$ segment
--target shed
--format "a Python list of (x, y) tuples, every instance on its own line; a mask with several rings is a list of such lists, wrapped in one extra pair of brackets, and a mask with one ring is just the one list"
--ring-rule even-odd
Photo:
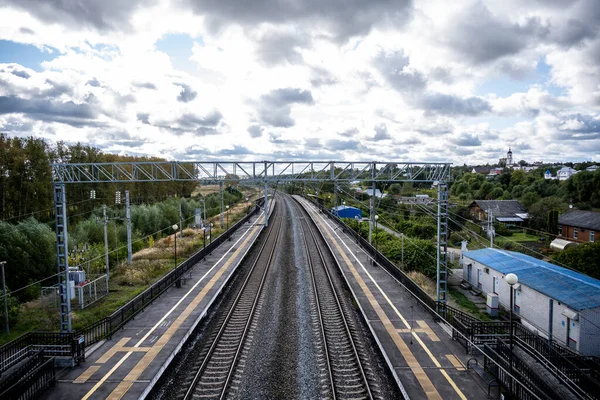
[(600, 281), (586, 275), (520, 253), (496, 249), (486, 248), (463, 253), (463, 261), (464, 275), (469, 283), (480, 290), (485, 295), (494, 293), (498, 295), (500, 303), (506, 308), (510, 308), (510, 286), (504, 281), (507, 273), (516, 273), (519, 281), (514, 289), (514, 311), (521, 316), (524, 325), (536, 330), (544, 336), (551, 332), (553, 339), (585, 355), (600, 356), (600, 343), (597, 339), (600, 335)]
[(341, 205), (337, 207), (333, 207), (332, 212), (335, 216), (336, 215), (341, 218), (354, 218), (358, 217), (359, 219), (362, 218), (362, 212), (361, 210), (357, 208), (344, 205)]
[(568, 248), (576, 247), (579, 243), (568, 241), (563, 239), (559, 239), (557, 238), (552, 241), (550, 245), (550, 248), (554, 250), (561, 251), (562, 251)]

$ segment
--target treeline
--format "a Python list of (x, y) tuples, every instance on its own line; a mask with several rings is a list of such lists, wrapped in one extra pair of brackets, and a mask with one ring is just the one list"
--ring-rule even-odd
[(553, 232), (552, 219), (549, 220), (549, 213), (557, 211), (561, 213), (565, 211), (572, 205), (578, 209), (587, 210), (600, 207), (600, 169), (593, 172), (582, 170), (565, 181), (544, 179), (545, 168), (540, 168), (529, 173), (519, 170), (508, 170), (490, 180), (481, 174), (466, 172), (461, 175), (457, 174), (455, 180), (451, 185), (450, 194), (462, 201), (483, 200), (519, 200), (526, 208), (530, 216), (529, 223), (529, 228)]
[[(123, 156), (103, 153), (99, 148), (79, 143), (69, 144), (62, 142), (50, 143), (43, 139), (32, 137), (10, 137), (5, 134), (0, 134), (0, 219), (16, 221), (32, 216), (41, 221), (48, 222), (53, 220), (53, 186), (50, 163), (90, 163), (136, 161), (164, 161), (164, 159), (144, 157)], [(131, 198), (138, 202), (155, 201), (174, 195), (186, 197), (191, 194), (195, 186), (193, 182), (154, 182), (149, 183), (115, 184), (111, 183), (89, 184), (68, 184), (66, 188), (69, 213), (76, 216), (84, 212), (89, 212), (99, 204), (114, 204), (116, 191), (120, 191), (124, 202), (124, 190), (129, 190)], [(96, 199), (92, 201), (90, 193), (94, 189)]]

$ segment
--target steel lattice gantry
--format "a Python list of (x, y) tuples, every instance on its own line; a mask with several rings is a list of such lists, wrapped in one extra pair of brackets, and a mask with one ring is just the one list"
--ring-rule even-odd
[(445, 303), (447, 266), (445, 250), (440, 251), (440, 247), (446, 248), (445, 229), (448, 216), (443, 210), (447, 210), (447, 182), (450, 176), (450, 163), (357, 161), (147, 161), (143, 162), (81, 163), (56, 163), (51, 165), (54, 186), (57, 244), (57, 258), (60, 286), (61, 300), (60, 307), (61, 331), (71, 331), (70, 297), (67, 289), (68, 269), (66, 183), (119, 183), (181, 181), (194, 181), (204, 184), (218, 184), (224, 182), (234, 182), (250, 184), (264, 184), (265, 192), (265, 207), (267, 203), (267, 189), (269, 183), (300, 182), (342, 182), (367, 181), (373, 184), (377, 182), (438, 182), (442, 194), (438, 197), (442, 207), (438, 214), (438, 223), (440, 227), (438, 237), (438, 301)]

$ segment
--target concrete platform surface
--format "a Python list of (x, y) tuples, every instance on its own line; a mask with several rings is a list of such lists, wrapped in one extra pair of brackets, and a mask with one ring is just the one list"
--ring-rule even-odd
[(103, 343), (87, 357), (85, 362), (61, 375), (56, 386), (43, 396), (47, 399), (134, 399), (143, 398), (149, 391), (199, 322), (203, 318), (214, 299), (225, 285), (263, 228), (264, 218), (262, 213), (238, 229), (230, 241), (225, 242), (203, 261), (197, 264), (192, 270), (191, 276), (181, 288), (171, 287), (160, 297), (128, 323), (109, 340)]
[(437, 323), (418, 301), (394, 278), (380, 266), (372, 264), (371, 259), (353, 239), (342, 231), (336, 223), (317, 210), (312, 203), (297, 197), (308, 211), (327, 241), (339, 264), (343, 274), (389, 366), (407, 398), (416, 399), (487, 399), (487, 385), (471, 371), (467, 371), (465, 367), (470, 356), (460, 344), (452, 340), (448, 327)]

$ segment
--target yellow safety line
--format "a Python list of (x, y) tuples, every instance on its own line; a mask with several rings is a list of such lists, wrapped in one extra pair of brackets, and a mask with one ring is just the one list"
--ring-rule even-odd
[(260, 228), (255, 227), (252, 233), (218, 271), (201, 291), (179, 316), (171, 326), (163, 334), (146, 354), (142, 358), (119, 384), (108, 397), (108, 399), (120, 399), (129, 389), (153, 360), (160, 351), (168, 342), (179, 328), (196, 308), (209, 291), (230, 266), (235, 258), (243, 251), (247, 243), (255, 232)]
[(440, 341), (439, 337), (438, 337), (428, 324), (423, 320), (416, 320), (417, 324), (422, 328), (430, 339), (431, 341), (436, 342)]
[(462, 362), (453, 354), (447, 354), (446, 357), (452, 364), (457, 370), (462, 371), (466, 371), (466, 368)]
[[(319, 224), (324, 228), (324, 230), (330, 238), (332, 243), (334, 243), (336, 247), (346, 262), (355, 278), (361, 287), (363, 288), (363, 284), (366, 290), (370, 291), (358, 273), (354, 268), (352, 264), (340, 247), (338, 243), (331, 234), (329, 229), (327, 229), (322, 221), (324, 221), (324, 217), (320, 216)], [(387, 295), (371, 275), (364, 267), (360, 261), (356, 260), (363, 268), (363, 269), (372, 282), (383, 296), (395, 312), (407, 327), (409, 327), (408, 321), (404, 318), (397, 308), (391, 301)], [(456, 392), (461, 398), (466, 400), (465, 396), (450, 376), (442, 368), (441, 372)], [(435, 357), (430, 351), (422, 340), (413, 331), (413, 335), (426, 352), (436, 365), (437, 367), (441, 368), (441, 366)], [(421, 321), (425, 324), (418, 323), (423, 328), (427, 328), (433, 333), (439, 342), (439, 339), (427, 324), (425, 321)], [(371, 303), (371, 298), (372, 297), (378, 307), (379, 305), (376, 299), (371, 295), (371, 297), (363, 289), (363, 290)], [(388, 318), (383, 310), (381, 311), (387, 320)], [(371, 304), (378, 314), (379, 315), (375, 306), (372, 302)], [(394, 338), (391, 334), (388, 329), (388, 333)], [(344, 242), (344, 244), (347, 249), (347, 245)], [(386, 325), (382, 318), (382, 322), (384, 322), (384, 326)], [(313, 214), (318, 215), (314, 211)], [(397, 335), (397, 331), (393, 332)], [(348, 248), (348, 251), (352, 252)], [(410, 351), (410, 349), (406, 348)]]
[(97, 366), (93, 365), (86, 369), (78, 378), (73, 381), (73, 383), (85, 383), (97, 370), (101, 368), (101, 366)]
[[(171, 338), (212, 287), (229, 267), (233, 261), (245, 247), (248, 242), (261, 227), (256, 225), (242, 244), (222, 266), (201, 291), (183, 311), (175, 321), (148, 350), (146, 353), (119, 385), (115, 388), (108, 398), (113, 399), (120, 399), (129, 389), (141, 374), (148, 366)], [(83, 400), (88, 399), (116, 370), (134, 351), (128, 351), (119, 362), (84, 396)], [(142, 343), (141, 340), (136, 346)], [(121, 343), (125, 338), (118, 342)]]
[[(423, 389), (428, 399), (437, 399), (441, 400), (442, 398), (437, 390), (406, 343), (397, 332), (391, 321), (374, 297), (372, 293), (347, 256), (342, 250), (338, 243), (333, 237), (328, 229), (324, 229), (325, 233), (329, 236), (331, 242), (336, 247), (350, 271), (366, 296), (369, 302), (377, 314), (380, 320), (383, 324), (386, 330), (394, 342)], [(321, 221), (317, 222), (324, 228), (325, 228)]]
[(102, 364), (110, 360), (111, 357), (115, 355), (118, 351), (123, 351), (122, 349), (127, 343), (132, 338), (128, 337), (123, 337), (125, 338), (120, 339), (117, 343), (113, 345), (113, 347), (101, 356), (95, 363)]

